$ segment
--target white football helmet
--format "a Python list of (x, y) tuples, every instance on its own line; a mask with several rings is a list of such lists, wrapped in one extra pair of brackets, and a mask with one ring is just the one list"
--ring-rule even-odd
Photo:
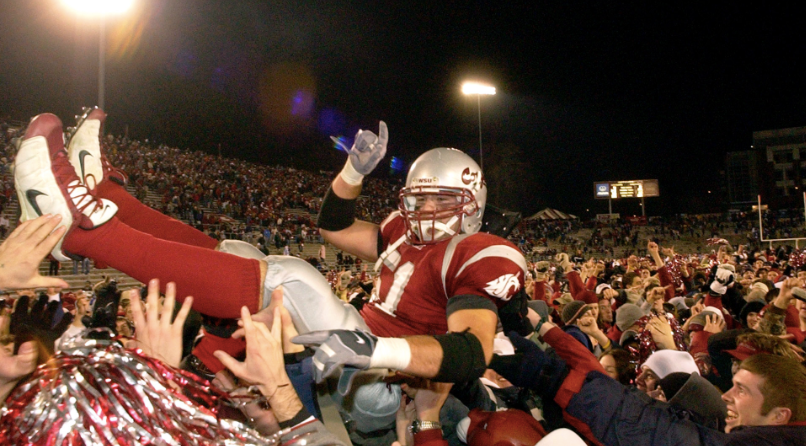
[(432, 244), (461, 233), (472, 234), (478, 232), (481, 228), (487, 193), (486, 182), (480, 167), (469, 155), (452, 148), (435, 148), (423, 154), (415, 160), (409, 171), (406, 182), (406, 187), (401, 191), (399, 208), (408, 225), (408, 239), (415, 244)]

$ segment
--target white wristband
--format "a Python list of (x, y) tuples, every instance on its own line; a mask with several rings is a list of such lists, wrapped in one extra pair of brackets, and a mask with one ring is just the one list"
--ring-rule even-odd
[(351, 162), (349, 158), (340, 174), (343, 181), (348, 184), (354, 186), (361, 186), (364, 176), (355, 170)]
[(400, 371), (405, 370), (409, 365), (411, 358), (411, 350), (407, 341), (402, 338), (378, 338), (374, 351), (370, 359), (370, 368), (387, 368)]

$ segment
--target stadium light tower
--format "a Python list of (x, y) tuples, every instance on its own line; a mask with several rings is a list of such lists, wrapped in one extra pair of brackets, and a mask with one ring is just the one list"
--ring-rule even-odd
[(480, 106), (480, 99), (481, 95), (495, 95), (496, 91), (495, 87), (475, 82), (465, 82), (462, 86), (462, 93), (465, 95), (477, 95), (479, 134), (479, 148), (480, 166), (483, 172), (483, 162), (482, 139), (481, 117)]
[(105, 49), (106, 45), (105, 28), (106, 17), (114, 15), (119, 15), (124, 13), (130, 9), (135, 0), (62, 0), (63, 3), (80, 15), (85, 16), (98, 17), (100, 22), (99, 25), (99, 58), (98, 81), (98, 107), (104, 109), (105, 77)]

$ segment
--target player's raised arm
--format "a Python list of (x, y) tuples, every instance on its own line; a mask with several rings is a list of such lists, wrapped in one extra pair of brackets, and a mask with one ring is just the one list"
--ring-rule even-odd
[(349, 157), (343, 169), (334, 180), (330, 189), (326, 192), (318, 218), (317, 224), (324, 239), (338, 248), (366, 260), (375, 261), (378, 256), (378, 237), (379, 225), (355, 219), (355, 204), (360, 193), (364, 176), (371, 173), (385, 155), (388, 139), (387, 125), (381, 120), (378, 135), (368, 130), (360, 130), (357, 134), (352, 148), (348, 151)]

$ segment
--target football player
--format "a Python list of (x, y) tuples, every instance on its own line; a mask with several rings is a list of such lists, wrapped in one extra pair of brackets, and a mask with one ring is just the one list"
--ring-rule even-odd
[(444, 382), (466, 382), (481, 376), (491, 360), (499, 310), (522, 291), (527, 267), (524, 257), (514, 245), (502, 238), (481, 231), (487, 192), (484, 175), (475, 161), (463, 152), (450, 148), (433, 149), (421, 155), (410, 168), (404, 189), (400, 193), (399, 210), (392, 213), (379, 225), (355, 219), (355, 203), (360, 193), (364, 176), (370, 173), (385, 155), (388, 138), (387, 125), (381, 121), (378, 136), (369, 131), (359, 131), (344, 168), (332, 183), (324, 198), (317, 224), (324, 239), (340, 249), (376, 264), (381, 273), (373, 297), (360, 312), (372, 332), (340, 330), (310, 333), (298, 337), (295, 342), (320, 346), (314, 358), (318, 379), (332, 375), (343, 365), (361, 369), (373, 367), (388, 368)]

